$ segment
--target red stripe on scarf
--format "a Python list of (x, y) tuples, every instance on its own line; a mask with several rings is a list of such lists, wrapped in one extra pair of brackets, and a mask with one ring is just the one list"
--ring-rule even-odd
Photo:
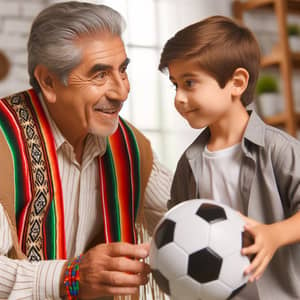
[[(135, 183), (136, 183), (134, 179), (133, 170), (134, 166), (133, 168), (132, 155), (133, 157), (132, 149), (130, 145), (127, 131), (125, 127), (124, 126), (122, 121), (120, 121), (120, 127), (121, 127), (124, 134), (124, 137), (128, 151), (128, 157), (130, 165), (130, 176), (132, 191), (132, 204), (131, 209), (132, 217), (131, 222), (132, 220), (132, 228), (135, 228), (135, 188), (136, 190)], [(134, 229), (134, 240), (135, 244), (137, 240), (136, 234), (136, 232)]]
[(132, 228), (131, 219), (128, 214), (131, 210), (130, 206), (132, 201), (130, 176), (129, 178), (128, 174), (130, 166), (127, 165), (128, 156), (124, 142), (121, 130), (117, 130), (116, 133), (109, 138), (109, 141), (112, 149), (115, 169), (116, 171), (116, 176), (118, 191), (120, 214), (121, 237), (121, 241), (126, 242), (132, 242)]

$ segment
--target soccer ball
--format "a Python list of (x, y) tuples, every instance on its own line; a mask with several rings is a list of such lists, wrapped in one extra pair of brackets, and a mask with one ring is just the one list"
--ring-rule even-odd
[(181, 203), (169, 210), (156, 226), (150, 246), (150, 264), (153, 276), (160, 288), (173, 299), (198, 300), (217, 300), (230, 299), (235, 295), (246, 285), (248, 277), (244, 275), (244, 271), (250, 262), (248, 256), (241, 256), (241, 248), (252, 244), (251, 237), (244, 232), (244, 222), (238, 212), (227, 206), (211, 200), (201, 199), (193, 199)]

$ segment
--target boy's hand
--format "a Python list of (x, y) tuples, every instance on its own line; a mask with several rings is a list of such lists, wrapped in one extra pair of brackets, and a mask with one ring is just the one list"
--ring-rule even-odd
[(254, 242), (251, 246), (242, 249), (242, 254), (245, 255), (255, 256), (251, 263), (245, 271), (245, 274), (250, 275), (249, 281), (252, 282), (260, 278), (267, 267), (277, 249), (279, 248), (279, 244), (276, 232), (273, 225), (268, 225), (260, 223), (250, 218), (243, 216), (243, 218), (246, 222), (245, 229), (247, 231), (253, 236)]

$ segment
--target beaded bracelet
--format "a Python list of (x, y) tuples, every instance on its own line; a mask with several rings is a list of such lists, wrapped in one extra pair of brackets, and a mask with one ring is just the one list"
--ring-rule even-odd
[(81, 260), (82, 255), (80, 255), (68, 263), (65, 273), (64, 280), (64, 284), (66, 289), (67, 297), (68, 300), (73, 300), (78, 299), (79, 289), (79, 282), (80, 278), (79, 273), (79, 264)]

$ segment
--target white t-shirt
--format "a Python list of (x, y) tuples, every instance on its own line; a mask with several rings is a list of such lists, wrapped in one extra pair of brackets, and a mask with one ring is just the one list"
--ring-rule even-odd
[[(238, 185), (239, 183), (239, 176), (242, 157), (242, 151), (240, 143), (224, 149), (216, 151), (209, 151), (206, 146), (203, 153), (202, 168), (204, 176), (199, 179), (199, 187), (201, 198), (212, 199), (223, 204), (225, 204), (241, 212), (242, 208), (240, 200), (240, 194)], [(248, 283), (244, 289), (236, 296), (232, 299), (239, 300), (255, 300), (259, 299), (256, 284), (254, 283)]]

